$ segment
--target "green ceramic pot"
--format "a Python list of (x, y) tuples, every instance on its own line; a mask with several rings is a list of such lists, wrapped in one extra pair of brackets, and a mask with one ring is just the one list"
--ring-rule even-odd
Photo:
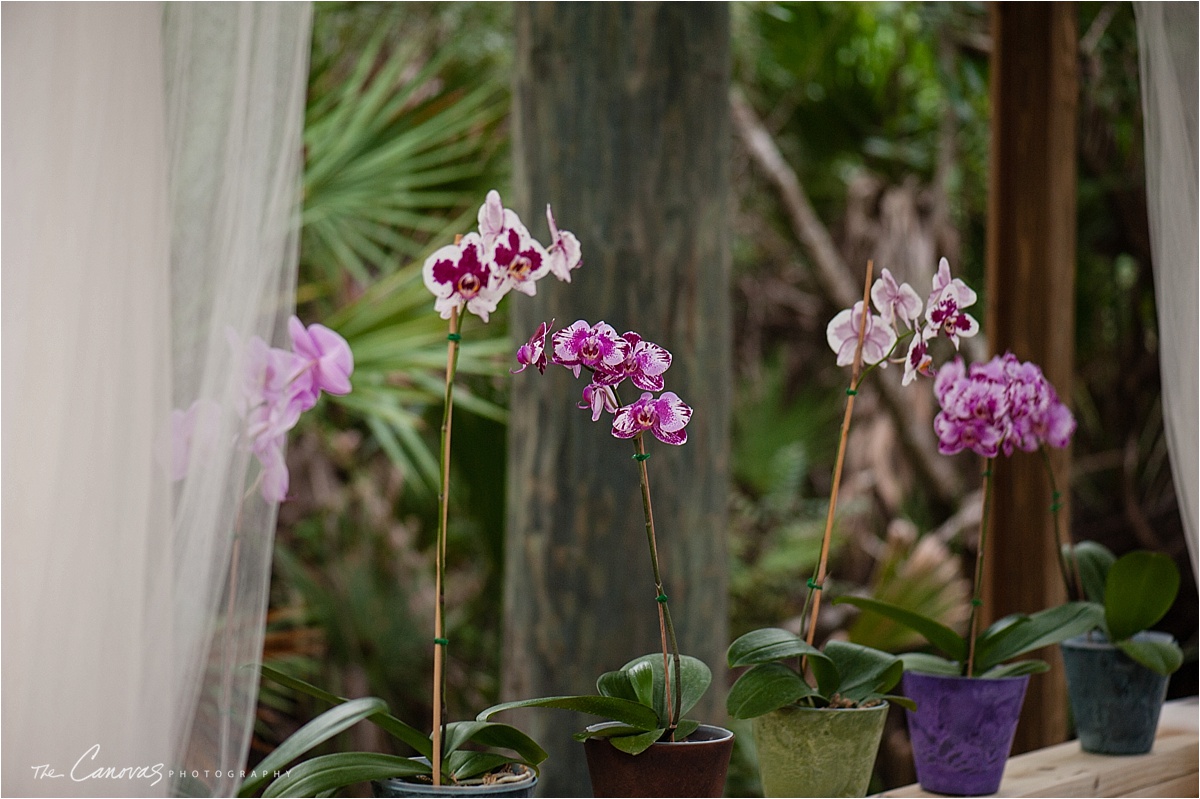
[(887, 703), (867, 708), (811, 708), (789, 707), (755, 718), (752, 726), (765, 797), (864, 797), (868, 790), (888, 711)]

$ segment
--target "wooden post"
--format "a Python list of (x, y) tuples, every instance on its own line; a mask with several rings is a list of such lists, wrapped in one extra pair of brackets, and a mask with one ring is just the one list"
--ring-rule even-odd
[[(1070, 3), (993, 3), (991, 74), (992, 133), (987, 240), (987, 332), (993, 353), (1013, 352), (1019, 359), (1037, 362), (1068, 405), (1072, 394), (1075, 321), (1077, 26), (1075, 5)], [(1009, 459), (997, 458), (983, 617), (989, 621), (1012, 612), (1032, 612), (1064, 602), (1066, 597), (1057, 565), (1052, 519), (1049, 510), (1053, 498), (1040, 455), (1017, 452)], [(1067, 702), (1061, 660), (1055, 647), (1037, 653), (1053, 664), (1052, 672), (1032, 677), (1013, 752), (1026, 751), (1064, 741), (1067, 734)], [(1058, 486), (1062, 489), (1064, 530), (1069, 520), (1070, 451), (1054, 451), (1052, 461)]]
[[(510, 303), (512, 338), (521, 341), (541, 322), (607, 321), (620, 332), (635, 330), (674, 353), (665, 386), (695, 408), (684, 447), (647, 441), (649, 474), (665, 585), (682, 652), (706, 661), (715, 674), (707, 699), (688, 716), (710, 722), (724, 721), (723, 665), (727, 643), (727, 516), (731, 379), (729, 185), (729, 12), (726, 3), (517, 3), (513, 122), (514, 177), (511, 203), (536, 235), (546, 236), (545, 207), (551, 202), (558, 225), (577, 234), (584, 262), (567, 285), (549, 278), (540, 282), (537, 296)], [(541, 376), (531, 369), (513, 379), (509, 439), (503, 699), (595, 692), (595, 678), (634, 657), (659, 650), (658, 616), (633, 445), (611, 436), (611, 421), (592, 422), (589, 412), (575, 408), (586, 382), (553, 365)], [(555, 766), (543, 773), (542, 791), (553, 796), (589, 795), (582, 749), (569, 735), (597, 719), (556, 711), (531, 711), (512, 716), (547, 749)], [(642, 392), (626, 383), (620, 399), (630, 403)]]

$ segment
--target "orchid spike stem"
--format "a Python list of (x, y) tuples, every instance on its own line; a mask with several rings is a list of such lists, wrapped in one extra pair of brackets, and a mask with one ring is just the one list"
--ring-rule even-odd
[(983, 563), (986, 551), (988, 524), (991, 509), (992, 495), (992, 475), (994, 458), (987, 458), (985, 462), (984, 474), (984, 497), (976, 559), (974, 581), (974, 590), (968, 626), (969, 634), (968, 661), (967, 659), (965, 676), (969, 677), (973, 676), (979, 616), (979, 611), (982, 606)]
[[(668, 709), (668, 736), (674, 741), (674, 732), (680, 720), (681, 706), (681, 678), (680, 655), (675, 630), (671, 617), (662, 580), (657, 547), (643, 434), (639, 433), (633, 438), (640, 472), (640, 479), (647, 535), (659, 614), (660, 634), (663, 655), (665, 704)], [(674, 681), (675, 685), (672, 693), (670, 663), (672, 659), (675, 667)]]
[(435, 630), (433, 690), (432, 753), (431, 763), (433, 784), (440, 787), (443, 750), (443, 721), (445, 702), (445, 658), (447, 646), (445, 635), (445, 589), (444, 584), (448, 522), (451, 432), (452, 428), (453, 393), (459, 350), (459, 327), (461, 308), (450, 313), (447, 362), (443, 420), (441, 430), (441, 481), (439, 493), (439, 515), (435, 549), (436, 573)]
[[(1082, 601), (1087, 599), (1083, 590), (1080, 569), (1069, 528), (1064, 535), (1061, 525), (1061, 504), (1059, 500), (1060, 494), (1047, 447), (1043, 444), (1039, 448), (1047, 474), (1052, 493), (1052, 501), (1051, 510), (1053, 521), (1058, 559), (1067, 597), (1071, 598), (1073, 587), (1076, 598)], [(1065, 551), (1070, 551), (1070, 560), (1068, 561)]]
[[(830, 498), (815, 582), (816, 586), (822, 586), (826, 578), (829, 553), (838, 495), (843, 468), (848, 437), (857, 389), (861, 383), (862, 354), (867, 324), (869, 319), (870, 293), (873, 275), (873, 262), (868, 260), (864, 288), (863, 310), (852, 368), (852, 373), (835, 464)], [(809, 595), (813, 600), (806, 637), (807, 644), (813, 645), (821, 598), (821, 589), (813, 587), (810, 582)]]

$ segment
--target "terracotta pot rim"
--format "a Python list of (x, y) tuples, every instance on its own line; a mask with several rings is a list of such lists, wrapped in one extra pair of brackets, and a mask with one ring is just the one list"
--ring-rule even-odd
[[(660, 747), (699, 746), (718, 744), (733, 738), (734, 732), (720, 726), (702, 723), (696, 730), (708, 730), (717, 733), (716, 737), (708, 738), (703, 740), (667, 741), (662, 741), (652, 744), (651, 748)], [(591, 731), (616, 726), (624, 726), (619, 722), (609, 721), (589, 725), (584, 729)]]
[(1028, 681), (1031, 675), (1027, 674), (1022, 675), (999, 677), (992, 677), (953, 675), (938, 674), (915, 671), (907, 671), (903, 673), (905, 677), (911, 676), (921, 678), (927, 678), (950, 682), (1005, 682)]
[[(1085, 650), (1111, 651), (1117, 649), (1115, 645), (1107, 640), (1103, 633), (1086, 634), (1061, 641), (1060, 647)], [(1160, 631), (1146, 630), (1135, 634), (1131, 639), (1137, 641), (1154, 641), (1175, 643), (1176, 639), (1169, 633)]]
[(867, 707), (824, 707), (816, 708), (791, 705), (782, 707), (762, 715), (769, 715), (772, 713), (806, 713), (849, 712), (862, 712), (866, 713), (883, 711), (885, 712), (890, 708), (891, 703), (885, 700), (878, 705), (874, 705)]

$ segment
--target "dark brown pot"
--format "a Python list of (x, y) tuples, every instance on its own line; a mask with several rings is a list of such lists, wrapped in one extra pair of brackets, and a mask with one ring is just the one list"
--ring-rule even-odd
[[(617, 750), (607, 739), (597, 738), (588, 739), (584, 743), (594, 797), (722, 797), (735, 734), (725, 728), (702, 724), (687, 740), (680, 742), (659, 742), (637, 756)], [(588, 730), (608, 726), (612, 722), (593, 726)]]

